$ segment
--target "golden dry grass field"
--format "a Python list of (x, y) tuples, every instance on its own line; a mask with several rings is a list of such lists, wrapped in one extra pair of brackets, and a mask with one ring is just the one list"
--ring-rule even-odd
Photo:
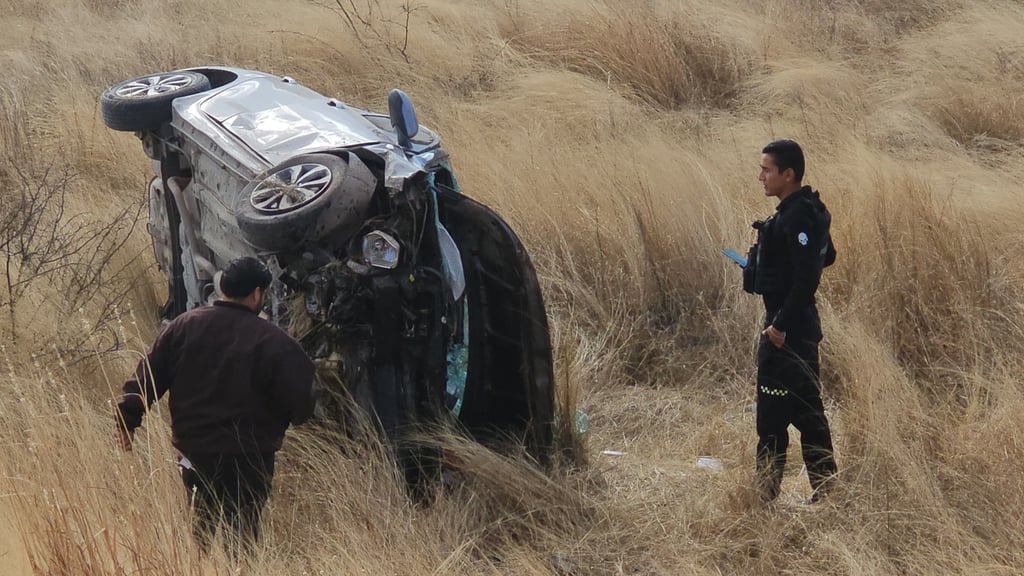
[[(383, 459), (367, 446), (343, 450), (306, 430), (290, 434), (280, 460), (262, 548), (242, 573), (255, 575), (416, 574), (1003, 575), (1024, 574), (1024, 284), (1022, 179), (1024, 171), (1024, 5), (1012, 0), (358, 0), (0, 0), (0, 480), (0, 575), (195, 575), (235, 573), (225, 557), (199, 558), (190, 540), (166, 423), (151, 417), (132, 454), (119, 453), (111, 439), (110, 399), (154, 334), (163, 287), (145, 235), (144, 189), (148, 164), (135, 137), (103, 128), (96, 99), (105, 86), (144, 73), (217, 62), (286, 74), (315, 89), (370, 108), (384, 109), (387, 89), (400, 86), (414, 98), (420, 120), (442, 134), (466, 193), (496, 207), (518, 231), (534, 258), (549, 307), (563, 413), (581, 407), (591, 417), (583, 465), (550, 475), (451, 440), (467, 463), (465, 483), (427, 507), (410, 504)], [(795, 445), (779, 507), (762, 510), (750, 496), (754, 450), (753, 358), (761, 311), (719, 249), (748, 247), (751, 221), (774, 210), (757, 182), (760, 147), (779, 136), (802, 142), (809, 162), (807, 178), (831, 208), (839, 260), (825, 274), (819, 300), (824, 322), (823, 384), (843, 490), (814, 510), (795, 505), (808, 492)], [(696, 466), (702, 455), (721, 459), (720, 472)]]

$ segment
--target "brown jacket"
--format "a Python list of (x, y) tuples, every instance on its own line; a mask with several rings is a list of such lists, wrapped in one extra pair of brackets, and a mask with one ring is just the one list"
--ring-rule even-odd
[(126, 381), (117, 410), (129, 432), (140, 426), (146, 409), (168, 392), (174, 444), (184, 455), (219, 453), (270, 452), (279, 450), (288, 424), (301, 424), (312, 415), (314, 400), (312, 389), (314, 366), (299, 344), (282, 330), (243, 305), (218, 300), (214, 305), (191, 310), (174, 319), (158, 337), (147, 357), (140, 362), (133, 377)]

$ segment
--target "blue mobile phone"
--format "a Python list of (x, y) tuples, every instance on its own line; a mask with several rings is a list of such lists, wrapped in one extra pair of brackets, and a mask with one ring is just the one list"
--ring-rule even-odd
[(742, 268), (745, 268), (747, 265), (747, 260), (737, 252), (731, 249), (725, 249), (721, 251), (723, 254), (732, 260)]

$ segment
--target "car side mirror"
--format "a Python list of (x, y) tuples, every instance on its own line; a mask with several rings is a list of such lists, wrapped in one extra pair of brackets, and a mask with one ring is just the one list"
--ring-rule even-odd
[(419, 126), (411, 99), (402, 91), (394, 88), (389, 94), (388, 98), (389, 114), (391, 123), (397, 134), (399, 145), (406, 150), (410, 147), (411, 140), (418, 132)]

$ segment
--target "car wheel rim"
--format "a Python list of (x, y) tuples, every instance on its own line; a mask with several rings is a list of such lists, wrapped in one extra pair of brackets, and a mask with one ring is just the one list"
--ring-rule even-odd
[(250, 203), (259, 212), (269, 214), (281, 213), (293, 210), (311, 202), (326, 191), (332, 180), (331, 170), (326, 165), (315, 163), (304, 163), (285, 168), (269, 176), (257, 185), (250, 195)]
[(131, 81), (117, 88), (115, 94), (120, 97), (133, 99), (157, 96), (177, 91), (192, 85), (194, 79), (190, 76), (182, 74), (167, 74), (150, 76)]

